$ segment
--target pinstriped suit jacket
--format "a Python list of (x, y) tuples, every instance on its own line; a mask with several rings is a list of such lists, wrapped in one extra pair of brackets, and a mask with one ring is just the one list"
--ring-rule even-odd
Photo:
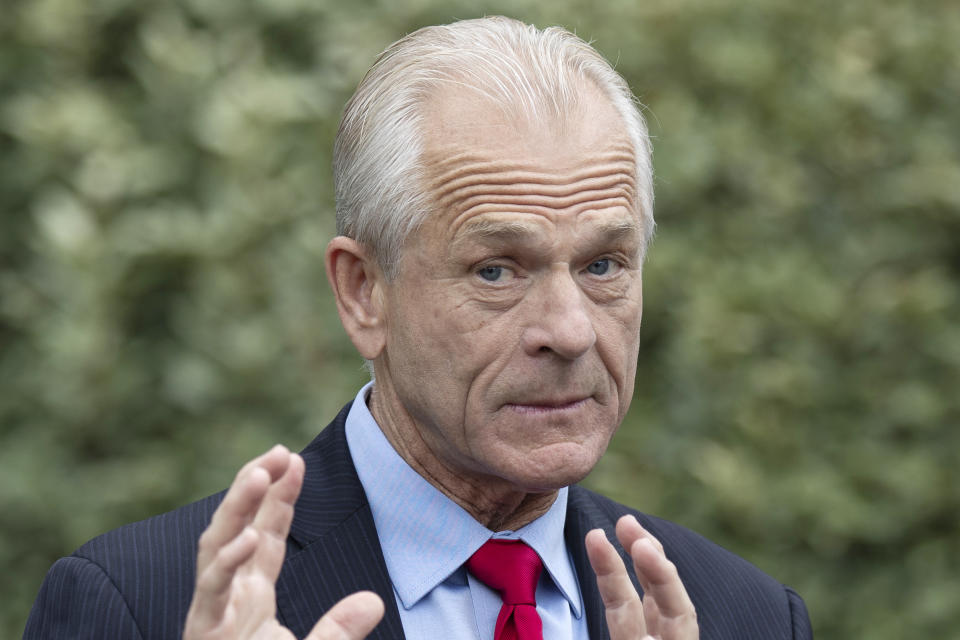
[[(180, 638), (193, 590), (197, 541), (224, 494), (220, 493), (174, 511), (100, 535), (54, 565), (48, 573), (27, 622), (24, 639), (169, 640)], [(343, 431), (348, 407), (303, 451), (307, 471), (287, 545), (287, 554), (276, 588), (278, 619), (302, 639), (321, 615), (342, 597), (366, 588), (380, 594), (386, 604), (386, 616), (370, 637), (375, 640), (404, 638), (400, 617), (367, 500), (352, 463)], [(697, 609), (701, 640), (804, 640), (812, 637), (807, 611), (800, 597), (747, 562), (678, 525), (634, 511), (580, 487), (570, 487), (565, 535), (581, 584), (591, 639), (608, 639), (602, 604), (582, 543), (588, 530), (601, 526), (613, 541), (615, 521), (623, 514), (634, 513), (645, 527), (661, 540)]]

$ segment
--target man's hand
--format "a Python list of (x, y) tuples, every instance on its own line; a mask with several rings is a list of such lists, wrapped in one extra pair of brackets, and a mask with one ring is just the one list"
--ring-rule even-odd
[(695, 610), (680, 580), (675, 566), (666, 557), (659, 541), (643, 528), (633, 516), (624, 516), (617, 522), (616, 531), (618, 540), (631, 556), (635, 572), (644, 591), (642, 601), (633, 585), (621, 558), (601, 529), (591, 530), (586, 537), (586, 548), (606, 610), (606, 618), (612, 640), (697, 640), (699, 634)]
[[(293, 639), (294, 635), (276, 620), (275, 585), (284, 558), (286, 539), (293, 517), (294, 506), (303, 482), (304, 462), (299, 456), (279, 445), (248, 463), (239, 471), (228, 492), (199, 541), (196, 587), (187, 618), (183, 638), (187, 640)], [(320, 619), (306, 640), (361, 640), (376, 626), (385, 611), (382, 600), (373, 592), (359, 592), (342, 599)]]

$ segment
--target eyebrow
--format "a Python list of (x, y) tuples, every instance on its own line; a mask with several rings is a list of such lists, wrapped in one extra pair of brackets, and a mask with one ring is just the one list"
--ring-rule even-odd
[(640, 236), (640, 221), (632, 218), (618, 218), (613, 220), (604, 220), (596, 224), (594, 228), (598, 231), (597, 235), (607, 242), (615, 242)]
[[(477, 219), (466, 223), (453, 244), (475, 240), (483, 242), (512, 243), (521, 243), (525, 240), (533, 241), (538, 232), (537, 226), (525, 222), (506, 220)], [(630, 218), (618, 218), (611, 220), (603, 220), (595, 224), (590, 225), (591, 232), (603, 243), (613, 243), (639, 236), (640, 232), (640, 221)]]
[(516, 221), (501, 221), (482, 218), (468, 222), (457, 235), (459, 236), (455, 242), (474, 240), (487, 241), (516, 242), (526, 239), (531, 239), (537, 234), (537, 230), (532, 224)]

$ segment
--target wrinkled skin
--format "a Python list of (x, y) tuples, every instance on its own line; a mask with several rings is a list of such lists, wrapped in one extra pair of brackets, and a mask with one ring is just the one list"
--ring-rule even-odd
[(641, 260), (643, 231), (634, 203), (635, 187), (632, 148), (619, 117), (607, 101), (592, 92), (572, 122), (519, 123), (469, 94), (447, 91), (430, 103), (424, 158), (428, 167), (427, 188), (437, 209), (407, 241), (398, 275), (392, 280), (376, 278), (373, 293), (382, 322), (366, 355), (375, 360), (376, 384), (370, 407), (391, 443), (422, 474), (486, 525), (515, 527), (536, 517), (552, 500), (555, 490), (582, 479), (599, 460), (628, 408), (633, 390), (642, 306)]

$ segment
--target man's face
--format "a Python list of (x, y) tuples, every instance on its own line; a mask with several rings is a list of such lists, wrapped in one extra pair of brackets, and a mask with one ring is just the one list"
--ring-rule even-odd
[(581, 480), (598, 461), (631, 403), (642, 309), (641, 250), (643, 232), (637, 211), (632, 148), (618, 113), (597, 94), (564, 126), (552, 122), (522, 127), (470, 93), (450, 91), (436, 99), (428, 108), (425, 158), (429, 171), (427, 186), (437, 209), (406, 242), (398, 276), (385, 288), (386, 347), (377, 362), (378, 385), (391, 384), (400, 403), (437, 461), (466, 480), (496, 477), (525, 492), (552, 490)]

